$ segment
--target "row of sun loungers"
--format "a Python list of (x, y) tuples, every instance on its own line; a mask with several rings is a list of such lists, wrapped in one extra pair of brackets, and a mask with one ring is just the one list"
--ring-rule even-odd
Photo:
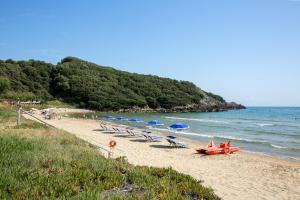
[[(120, 133), (126, 133), (130, 136), (137, 137), (144, 137), (147, 141), (152, 142), (160, 142), (163, 138), (164, 137), (154, 135), (150, 135), (151, 132), (149, 131), (144, 131), (141, 133), (137, 133), (135, 132), (131, 129), (122, 130), (122, 129), (116, 127), (108, 128), (106, 125), (100, 124), (101, 129), (99, 130), (102, 131), (105, 133), (113, 134)], [(187, 144), (181, 141), (174, 139), (177, 137), (168, 136), (166, 139), (170, 145), (170, 146), (183, 148), (187, 148), (188, 146)]]

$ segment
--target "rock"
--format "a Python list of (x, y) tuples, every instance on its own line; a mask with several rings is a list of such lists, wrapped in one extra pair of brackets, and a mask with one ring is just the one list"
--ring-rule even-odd
[(178, 106), (168, 109), (163, 108), (153, 109), (146, 107), (145, 108), (135, 107), (127, 109), (121, 109), (115, 112), (120, 113), (139, 113), (156, 112), (160, 112), (164, 113), (171, 112), (173, 113), (178, 112), (186, 113), (184, 112), (221, 112), (231, 110), (246, 109), (246, 107), (240, 104), (234, 103), (235, 102), (231, 102), (229, 103), (213, 103), (209, 104), (205, 103), (200, 104), (190, 104), (183, 106)]

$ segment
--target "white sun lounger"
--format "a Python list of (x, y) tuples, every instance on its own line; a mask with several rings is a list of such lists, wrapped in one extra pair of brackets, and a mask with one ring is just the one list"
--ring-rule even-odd
[(187, 148), (189, 146), (185, 143), (177, 140), (167, 138), (166, 140), (168, 141), (171, 146), (183, 148)]
[(160, 136), (155, 136), (144, 134), (143, 135), (148, 141), (153, 142), (157, 142), (161, 141), (162, 137)]

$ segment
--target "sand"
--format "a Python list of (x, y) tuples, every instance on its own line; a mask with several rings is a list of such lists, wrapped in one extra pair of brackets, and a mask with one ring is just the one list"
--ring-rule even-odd
[[(99, 147), (99, 149), (106, 157), (108, 154), (108, 142), (113, 139), (117, 142), (117, 146), (113, 153), (113, 157), (126, 156), (130, 163), (136, 165), (142, 165), (160, 167), (171, 167), (180, 172), (190, 175), (199, 180), (202, 180), (204, 185), (213, 188), (216, 194), (226, 200), (245, 199), (288, 199), (295, 200), (300, 199), (300, 163), (271, 157), (240, 152), (230, 155), (203, 156), (195, 153), (195, 148), (200, 146), (193, 141), (184, 139), (189, 145), (189, 149), (171, 148), (165, 140), (161, 142), (147, 142), (141, 137), (131, 137), (124, 133), (110, 134), (100, 131), (99, 121), (83, 119), (62, 118), (60, 119), (44, 120), (48, 123), (60, 129), (62, 129), (86, 141)], [(42, 119), (41, 115), (35, 114), (36, 117)], [(109, 126), (122, 126), (109, 123)], [(27, 114), (25, 117), (31, 118)], [(161, 133), (155, 133), (156, 136)]]

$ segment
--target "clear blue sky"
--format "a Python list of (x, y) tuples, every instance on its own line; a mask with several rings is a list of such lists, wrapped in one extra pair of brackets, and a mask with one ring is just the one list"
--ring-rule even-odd
[(147, 0), (141, 1), (119, 0), (95, 1), (63, 0), (28, 0), (24, 1), (8, 0), (1, 0), (0, 25), (0, 59), (39, 59), (54, 63), (69, 55), (79, 57), (100, 64), (114, 67), (118, 69), (146, 74), (151, 74), (191, 81), (203, 89), (219, 94), (229, 101), (235, 101), (248, 105), (265, 105), (300, 106), (300, 0), (205, 0)]

